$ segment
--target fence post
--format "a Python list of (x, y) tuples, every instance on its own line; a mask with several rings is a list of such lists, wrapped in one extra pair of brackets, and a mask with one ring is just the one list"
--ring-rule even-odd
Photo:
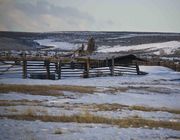
[(23, 78), (26, 79), (27, 77), (27, 60), (24, 59), (23, 62), (23, 67), (22, 65), (23, 69)]
[(140, 75), (139, 67), (136, 61), (136, 67), (137, 75)]
[(58, 73), (58, 62), (53, 63), (55, 64), (55, 73), (59, 74)]
[(108, 63), (108, 58), (106, 56), (106, 66), (107, 68), (109, 64)]
[(58, 67), (58, 79), (61, 79), (61, 63), (62, 63), (60, 59)]
[(47, 74), (46, 72), (46, 78), (49, 79), (50, 79), (50, 64), (49, 60), (46, 60), (45, 64), (46, 62), (46, 70)]
[(71, 69), (75, 69), (75, 66), (74, 61), (71, 61), (70, 65)]
[(84, 78), (89, 78), (89, 73), (90, 63), (90, 59), (89, 57), (86, 61), (84, 71)]
[(111, 70), (110, 68), (111, 72), (111, 75), (114, 76), (114, 55), (112, 58), (111, 65)]

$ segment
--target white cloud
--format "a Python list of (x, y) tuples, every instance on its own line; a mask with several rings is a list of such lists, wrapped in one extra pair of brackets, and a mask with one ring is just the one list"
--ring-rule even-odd
[(113, 31), (157, 31), (180, 32), (180, 15), (179, 17), (180, 9), (180, 0), (116, 0), (0, 0), (0, 30), (27, 31), (53, 31), (82, 30)]
[(33, 31), (45, 31), (66, 30), (84, 30), (88, 28), (91, 28), (92, 26), (95, 22), (94, 18), (87, 13), (79, 11), (80, 10), (71, 7), (67, 7), (55, 6), (45, 1), (40, 0), (33, 3), (32, 2), (16, 1), (9, 1), (9, 0), (6, 2), (1, 0), (0, 10), (1, 14), (0, 26), (0, 30), (8, 29), (9, 30)]

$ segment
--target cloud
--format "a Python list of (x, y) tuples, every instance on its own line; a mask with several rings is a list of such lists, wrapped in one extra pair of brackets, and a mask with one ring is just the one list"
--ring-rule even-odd
[(8, 29), (9, 30), (30, 31), (48, 31), (69, 30), (84, 30), (88, 28), (92, 28), (94, 23), (96, 22), (94, 18), (87, 13), (80, 11), (77, 9), (73, 7), (67, 7), (57, 6), (52, 4), (45, 0), (34, 0), (29, 2), (25, 0), (24, 1), (16, 0), (0, 0), (1, 5), (0, 6), (0, 30), (4, 30)]

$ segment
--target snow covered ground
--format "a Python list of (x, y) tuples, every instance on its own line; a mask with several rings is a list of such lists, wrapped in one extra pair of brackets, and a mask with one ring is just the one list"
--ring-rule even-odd
[(72, 50), (76, 50), (79, 46), (79, 44), (74, 44), (66, 42), (59, 42), (55, 41), (52, 39), (42, 39), (38, 40), (33, 40), (43, 46), (52, 47), (54, 47), (49, 50), (53, 50), (56, 49), (63, 50), (70, 50), (68, 51)]
[[(46, 95), (33, 95), (29, 93), (11, 92), (7, 93), (3, 92), (0, 93), (0, 115), (21, 115), (25, 114), (29, 111), (38, 115), (62, 116), (63, 115), (67, 116), (83, 114), (88, 112), (93, 115), (103, 117), (115, 119), (140, 118), (148, 120), (171, 122), (180, 123), (180, 73), (164, 67), (156, 66), (140, 66), (140, 70), (150, 74), (144, 75), (127, 75), (112, 77), (101, 77), (84, 79), (82, 78), (78, 78), (74, 79), (70, 78), (52, 81), (53, 80), (43, 80), (21, 79), (22, 66), (10, 64), (5, 65), (0, 62), (0, 84), (33, 85), (60, 85), (91, 86), (96, 87), (97, 90), (93, 93), (81, 93), (69, 91), (62, 91), (60, 96)], [(180, 139), (180, 132), (176, 130), (163, 128), (150, 128), (146, 126), (142, 126), (138, 128), (124, 128), (120, 126), (113, 125), (80, 123), (42, 122), (38, 120), (33, 121), (13, 120), (1, 116), (0, 121), (0, 140), (12, 140), (16, 139), (37, 140), (45, 139), (60, 140), (95, 140), (93, 139), (102, 140), (131, 140), (136, 139), (141, 140), (148, 139), (160, 140)], [(95, 40), (102, 45), (100, 45), (97, 52), (123, 52), (140, 51), (147, 52), (159, 55), (164, 54), (173, 54), (175, 51), (180, 50), (180, 41), (172, 41), (160, 43), (154, 43), (137, 45), (127, 46), (120, 46), (122, 39), (132, 39), (139, 36), (167, 36), (169, 35), (155, 34), (138, 34), (132, 33), (128, 34), (110, 35), (109, 37)], [(69, 51), (75, 50), (81, 46), (81, 44), (77, 44), (87, 42), (87, 37), (83, 38), (79, 37), (72, 39), (72, 43), (66, 42), (66, 40), (45, 39), (33, 40), (41, 45), (49, 47), (48, 49), (55, 50), (55, 49)], [(103, 43), (103, 39), (114, 42), (113, 47)], [(19, 74), (15, 73), (17, 70)]]
[[(118, 119), (138, 117), (149, 120), (173, 122), (180, 122), (180, 114), (170, 110), (180, 110), (180, 72), (176, 72), (168, 68), (157, 66), (140, 66), (140, 70), (150, 73), (146, 75), (127, 75), (112, 77), (102, 77), (83, 79), (84, 78), (70, 79), (64, 79), (52, 81), (53, 80), (38, 80), (15, 78), (0, 78), (0, 84), (10, 84), (43, 85), (67, 85), (90, 86), (95, 86), (98, 90), (93, 93), (81, 93), (69, 91), (62, 91), (62, 94), (58, 96), (46, 95), (33, 95), (26, 93), (19, 93), (15, 92), (5, 93), (0, 93), (0, 102), (5, 102), (13, 104), (6, 106), (5, 105), (0, 107), (0, 115), (15, 115), (22, 114), (30, 110), (38, 115), (50, 115), (54, 116), (65, 115), (73, 115), (85, 113), (87, 112), (93, 115)], [(59, 139), (67, 139), (72, 140), (86, 139), (90, 140), (97, 139), (113, 140), (120, 139), (124, 140), (137, 139), (143, 140), (146, 139), (163, 139), (179, 139), (180, 135), (179, 131), (162, 128), (146, 128), (145, 126), (137, 128), (122, 128), (114, 125), (96, 124), (61, 123), (34, 121), (11, 120), (6, 118), (0, 118), (0, 133), (1, 131), (0, 139), (5, 139), (10, 140), (15, 138), (18, 139), (50, 139), (54, 140)], [(122, 106), (122, 108), (109, 110), (110, 109), (100, 110), (98, 106), (106, 105), (110, 107), (114, 105)], [(134, 106), (157, 109), (152, 111), (145, 110), (128, 109)], [(112, 92), (111, 89), (120, 89)]]
[[(52, 80), (34, 80), (30, 79), (12, 78), (4, 78), (0, 79), (0, 84), (16, 84), (39, 85), (66, 85), (89, 86), (93, 86), (98, 88), (103, 91), (107, 88), (121, 88), (123, 87), (129, 89), (120, 93), (122, 94), (115, 94), (99, 93), (99, 92), (85, 96), (81, 96), (80, 98), (73, 97), (73, 99), (69, 98), (70, 99), (57, 99), (50, 101), (58, 104), (70, 102), (75, 103), (103, 103), (118, 103), (128, 105), (143, 105), (153, 107), (162, 107), (175, 108), (180, 109), (180, 102), (177, 101), (180, 100), (180, 73), (172, 70), (168, 68), (157, 66), (140, 66), (141, 70), (149, 73), (150, 74), (141, 76), (137, 75), (127, 75), (112, 77), (102, 77), (83, 79), (84, 78), (70, 79)], [(15, 93), (4, 96), (2, 93), (1, 97), (2, 99), (10, 97), (19, 97), (20, 95), (15, 96)], [(12, 99), (16, 100), (15, 98)]]
[[(116, 126), (107, 125), (95, 124), (88, 124), (66, 123), (58, 123), (46, 122), (46, 123), (39, 121), (32, 122), (30, 121), (16, 121), (7, 119), (7, 120), (0, 121), (0, 133), (1, 131), (0, 139), (9, 140), (17, 139), (36, 140), (90, 140), (130, 140), (135, 139), (142, 140), (146, 139), (147, 140), (157, 140), (174, 139), (178, 139), (180, 136), (179, 132), (174, 130), (166, 129), (158, 128), (160, 129), (156, 129), (134, 128), (120, 128)], [(60, 134), (57, 133), (59, 132)]]
[(109, 46), (103, 46), (99, 47), (98, 53), (99, 52), (105, 52), (105, 53), (109, 52), (113, 52), (128, 51), (142, 50), (146, 52), (148, 51), (152, 51), (154, 54), (159, 55), (162, 53), (163, 54), (173, 54), (176, 50), (180, 50), (180, 42), (178, 41), (171, 41), (169, 42), (158, 43), (144, 44), (139, 45), (125, 46), (121, 46), (119, 45), (111, 47)]

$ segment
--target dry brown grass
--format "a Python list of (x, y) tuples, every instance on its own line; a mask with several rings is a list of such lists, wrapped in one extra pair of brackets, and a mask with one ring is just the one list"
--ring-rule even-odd
[(36, 106), (41, 105), (39, 104), (43, 101), (33, 100), (29, 100), (24, 99), (20, 100), (0, 100), (0, 106), (9, 106), (24, 105), (31, 105)]
[(132, 111), (135, 110), (148, 112), (159, 111), (167, 112), (176, 114), (180, 114), (180, 110), (176, 109), (160, 108), (147, 107), (143, 106), (132, 106), (124, 105), (115, 103), (113, 104), (96, 104), (82, 105), (85, 107), (88, 109), (88, 108), (93, 109), (97, 111), (119, 111), (123, 109), (124, 109), (128, 110), (127, 109)]
[(128, 107), (129, 106), (113, 103), (115, 104), (92, 104), (93, 108), (94, 108), (98, 111), (121, 111), (119, 110), (124, 109)]
[(129, 89), (125, 87), (109, 87), (108, 89), (103, 91), (105, 93), (109, 93), (113, 94), (118, 93), (125, 92)]
[(154, 111), (160, 111), (172, 113), (176, 114), (180, 114), (180, 110), (176, 109), (161, 108), (154, 108), (150, 107), (138, 106), (129, 106), (128, 108), (131, 110), (136, 110), (149, 112)]
[(170, 94), (171, 93), (171, 89), (163, 87), (156, 87), (152, 86), (154, 87), (150, 86), (137, 86), (139, 87), (133, 86), (129, 86), (126, 88), (140, 91), (145, 91), (153, 93), (166, 94)]
[(19, 111), (15, 108), (8, 108), (5, 110), (12, 112), (17, 112)]
[(176, 122), (160, 121), (148, 120), (137, 117), (122, 119), (114, 119), (97, 116), (92, 115), (88, 113), (79, 115), (67, 116), (59, 116), (41, 115), (35, 115), (33, 112), (29, 111), (31, 112), (27, 112), (27, 114), (15, 115), (0, 115), (0, 117), (6, 117), (10, 119), (23, 120), (32, 120), (30, 121), (40, 120), (46, 122), (67, 122), (86, 123), (97, 123), (106, 124), (117, 125), (122, 128), (133, 127), (135, 128), (142, 127), (146, 126), (150, 128), (159, 128), (159, 127), (172, 129), (175, 130), (180, 130), (180, 122)]
[(27, 108), (29, 109), (24, 110), (24, 115), (29, 116), (36, 116), (37, 115), (35, 110), (31, 108)]
[(83, 93), (94, 93), (96, 90), (96, 88), (94, 87), (76, 86), (68, 86), (60, 85), (62, 86), (56, 85), (47, 86), (43, 85), (9, 85), (1, 84), (0, 87), (0, 93), (18, 92), (23, 93), (28, 93), (34, 95), (44, 95), (55, 96), (59, 96), (63, 95), (63, 92), (61, 91), (67, 91)]

